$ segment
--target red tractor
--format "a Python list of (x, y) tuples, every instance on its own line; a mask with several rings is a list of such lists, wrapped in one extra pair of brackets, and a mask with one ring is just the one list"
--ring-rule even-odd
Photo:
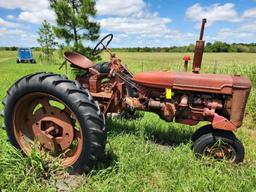
[[(105, 118), (108, 113), (118, 113), (125, 117), (131, 117), (135, 110), (149, 111), (158, 114), (160, 118), (168, 122), (176, 122), (188, 125), (197, 125), (201, 120), (209, 123), (199, 129), (192, 135), (193, 147), (194, 152), (199, 156), (203, 155), (212, 157), (218, 160), (224, 159), (236, 163), (242, 162), (244, 158), (244, 148), (242, 144), (236, 137), (233, 132), (242, 125), (245, 109), (251, 86), (250, 80), (244, 77), (220, 74), (201, 74), (200, 70), (204, 47), (203, 34), (206, 21), (204, 18), (202, 25), (200, 39), (196, 44), (192, 72), (187, 72), (189, 57), (184, 57), (185, 63), (185, 72), (142, 72), (134, 75), (122, 64), (120, 59), (107, 48), (114, 35), (109, 34), (100, 41), (93, 50), (94, 54), (104, 49), (109, 53), (110, 61), (100, 65), (94, 65), (92, 61), (82, 55), (72, 52), (66, 52), (64, 56), (71, 66), (84, 71), (84, 75), (78, 75), (74, 81), (68, 80), (66, 76), (57, 74), (40, 72), (28, 75), (20, 79), (7, 91), (7, 95), (3, 101), (4, 108), (3, 112), (5, 128), (11, 144), (22, 150), (25, 154), (30, 154), (32, 143), (39, 143), (41, 149), (48, 151), (51, 155), (60, 157), (64, 167), (68, 167), (75, 172), (88, 169), (103, 157), (107, 136), (107, 131), (105, 125)], [(103, 49), (98, 49), (101, 45)]]

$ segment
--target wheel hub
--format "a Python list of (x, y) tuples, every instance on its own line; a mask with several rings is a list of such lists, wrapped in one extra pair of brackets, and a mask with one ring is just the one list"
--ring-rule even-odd
[(218, 159), (222, 159), (224, 156), (225, 155), (223, 150), (220, 148), (216, 148), (218, 149), (213, 149), (212, 153), (211, 151), (212, 155), (213, 157), (214, 155), (214, 158)]
[(214, 145), (210, 147), (206, 148), (205, 154), (209, 156), (213, 157), (218, 160), (226, 159), (232, 161), (235, 157), (234, 148), (233, 150), (232, 146), (226, 144), (222, 144), (218, 146), (214, 146)]
[(74, 132), (71, 120), (63, 111), (58, 108), (51, 106), (44, 106), (46, 107), (40, 109), (35, 112), (34, 118), (34, 122), (32, 125), (33, 133), (40, 143), (40, 145), (49, 150), (56, 153), (57, 152), (63, 151), (68, 148), (72, 143), (74, 136)]

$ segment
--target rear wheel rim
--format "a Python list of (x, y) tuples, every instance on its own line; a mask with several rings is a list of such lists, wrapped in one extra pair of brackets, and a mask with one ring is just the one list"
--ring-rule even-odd
[(81, 154), (84, 141), (83, 140), (83, 133), (78, 121), (74, 113), (64, 102), (49, 94), (40, 92), (36, 92), (25, 95), (21, 98), (14, 107), (13, 120), (13, 127), (14, 135), (21, 149), (28, 155), (31, 153), (32, 145), (35, 141), (40, 147), (39, 149), (46, 151), (54, 157), (58, 157), (64, 167), (72, 166), (78, 159)]

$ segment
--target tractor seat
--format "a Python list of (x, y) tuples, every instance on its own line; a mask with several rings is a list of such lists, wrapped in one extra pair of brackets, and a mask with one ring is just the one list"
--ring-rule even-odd
[(69, 62), (70, 62), (72, 66), (83, 69), (88, 69), (94, 66), (92, 61), (90, 60), (86, 57), (78, 53), (74, 52), (65, 52), (64, 54), (64, 58)]

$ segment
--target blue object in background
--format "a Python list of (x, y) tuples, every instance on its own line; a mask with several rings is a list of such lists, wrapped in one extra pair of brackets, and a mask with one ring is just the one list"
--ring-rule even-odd
[(23, 63), (25, 62), (36, 63), (36, 62), (33, 58), (32, 50), (29, 48), (18, 48), (18, 54), (17, 63)]

